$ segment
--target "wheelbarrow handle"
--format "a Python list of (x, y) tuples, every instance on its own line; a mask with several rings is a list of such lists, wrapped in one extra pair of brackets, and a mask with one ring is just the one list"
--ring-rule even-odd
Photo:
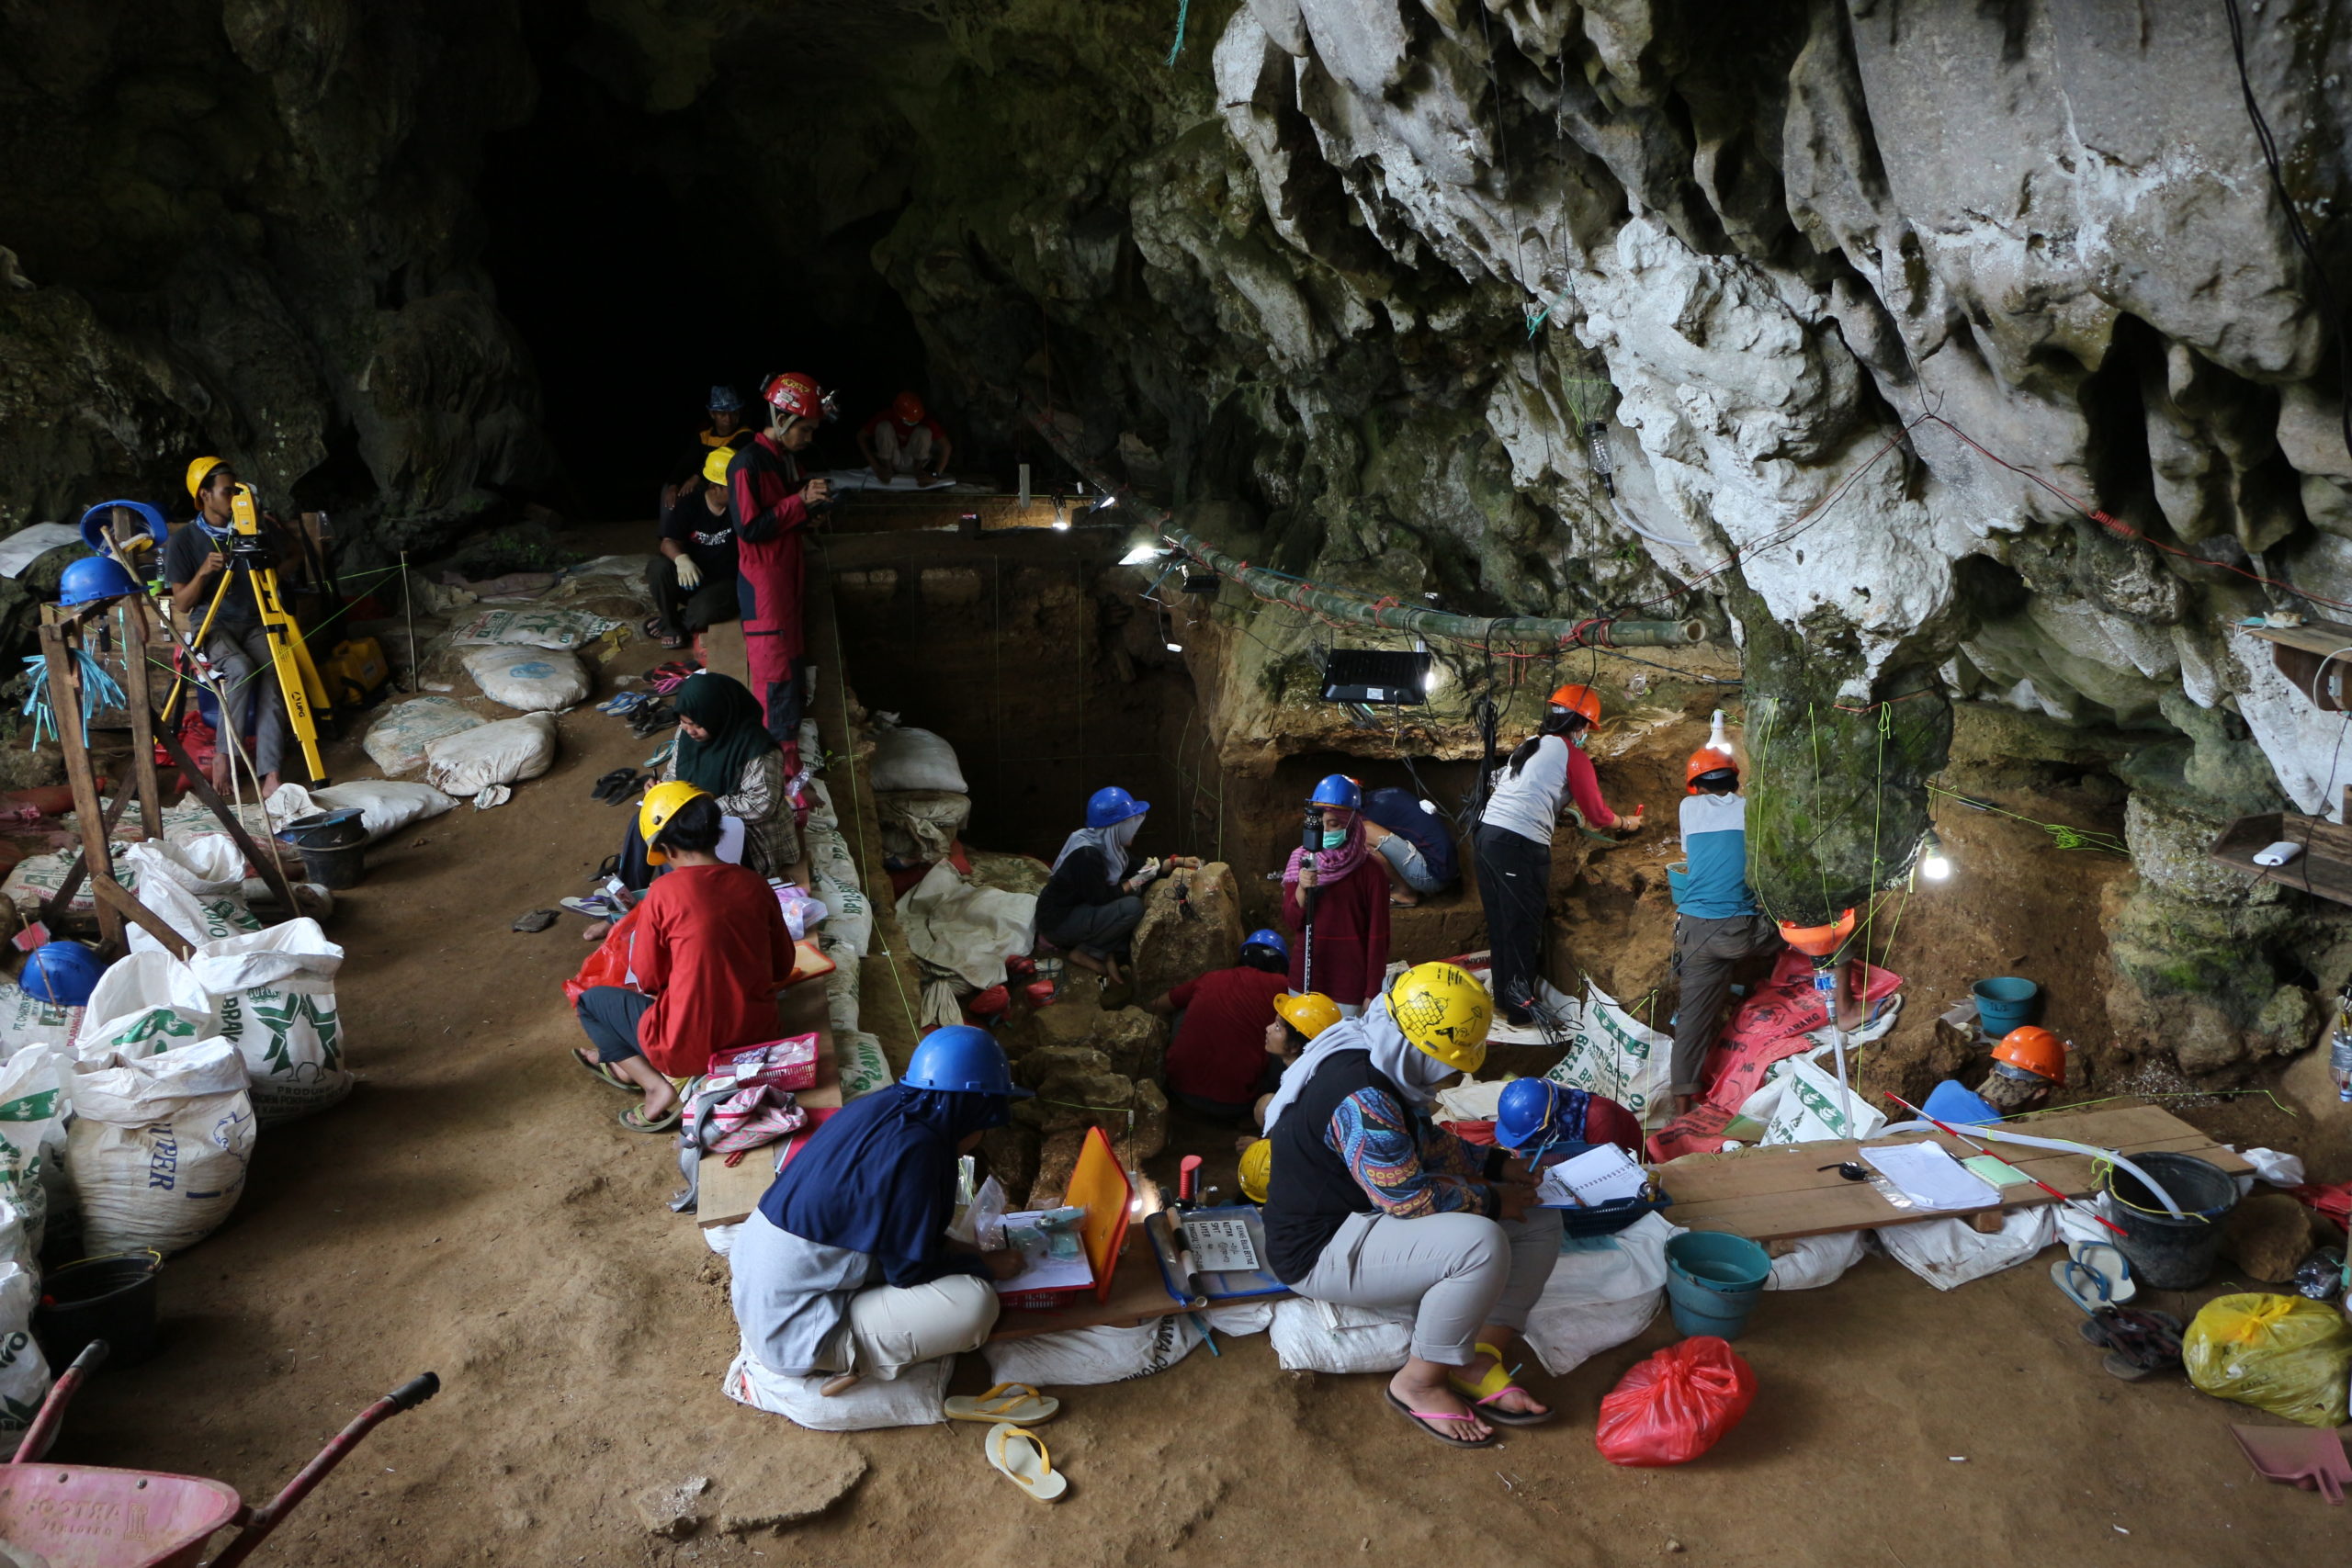
[(434, 1397), (440, 1390), (440, 1381), (435, 1373), (428, 1371), (421, 1374), (396, 1388), (385, 1396), (400, 1413), (413, 1409)]
[(10, 1463), (29, 1465), (44, 1458), (62, 1424), (65, 1409), (86, 1379), (107, 1357), (110, 1348), (105, 1339), (92, 1339), (80, 1351), (64, 1373), (58, 1378), (22, 1437)]
[(249, 1513), (239, 1534), (211, 1562), (208, 1568), (231, 1568), (245, 1560), (299, 1503), (325, 1478), (374, 1427), (392, 1416), (414, 1407), (439, 1392), (438, 1375), (426, 1371), (370, 1404), (336, 1435), (268, 1504)]

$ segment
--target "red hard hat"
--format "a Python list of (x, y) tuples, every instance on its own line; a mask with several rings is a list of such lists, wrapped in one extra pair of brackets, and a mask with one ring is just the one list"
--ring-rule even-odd
[(813, 420), (820, 418), (823, 412), (820, 389), (813, 378), (802, 373), (787, 373), (775, 376), (767, 382), (763, 394), (766, 401), (782, 412), (800, 418)]
[(922, 422), (927, 412), (926, 406), (920, 396), (910, 391), (903, 391), (895, 398), (892, 406), (892, 413), (897, 422), (904, 425), (912, 426)]
[(1587, 685), (1568, 684), (1556, 689), (1548, 699), (1551, 707), (1570, 709), (1582, 715), (1591, 726), (1597, 728), (1600, 724), (1601, 705), (1598, 693)]
[(2024, 1026), (2008, 1032), (1992, 1051), (1993, 1059), (2062, 1086), (2066, 1078), (2066, 1046), (2053, 1032), (2037, 1026)]

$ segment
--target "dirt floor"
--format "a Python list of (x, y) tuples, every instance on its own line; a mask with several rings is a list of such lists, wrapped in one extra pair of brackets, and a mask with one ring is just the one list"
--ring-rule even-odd
[[(1614, 1470), (1591, 1447), (1596, 1404), (1628, 1366), (1674, 1337), (1666, 1322), (1562, 1379), (1530, 1376), (1564, 1418), (1481, 1455), (1442, 1454), (1385, 1411), (1376, 1380), (1283, 1373), (1261, 1335), (1134, 1384), (1063, 1391), (1065, 1412), (1043, 1433), (1073, 1491), (1056, 1509), (1031, 1503), (986, 1466), (974, 1426), (821, 1436), (730, 1404), (718, 1385), (735, 1347), (723, 1265), (663, 1202), (678, 1184), (668, 1140), (629, 1135), (612, 1121), (624, 1101), (568, 1060), (576, 1033), (559, 988), (584, 953), (575, 916), (536, 936), (509, 932), (514, 916), (577, 890), (622, 834), (622, 813), (587, 798), (594, 778), (652, 750), (588, 707), (563, 716), (561, 761), (495, 812), (456, 811), (376, 851), (367, 884), (342, 897), (334, 933), (350, 953), (339, 989), (359, 1088), (343, 1107), (266, 1135), (234, 1219), (163, 1273), (165, 1348), (152, 1363), (103, 1375), (75, 1408), (56, 1458), (212, 1474), (263, 1497), (367, 1401), (420, 1370), (438, 1371), (446, 1392), (379, 1432), (257, 1559), (301, 1564), (884, 1564), (943, 1552), (977, 1563), (1464, 1562), (1742, 1564), (2309, 1563), (2341, 1547), (2340, 1521), (2314, 1497), (2256, 1479), (2228, 1439), (2227, 1424), (2273, 1420), (2168, 1382), (2130, 1386), (2107, 1378), (2039, 1264), (1944, 1294), (1878, 1257), (1815, 1294), (1768, 1297), (1740, 1347), (1761, 1381), (1749, 1417), (1704, 1461), (1668, 1472)], [(2039, 833), (1987, 818), (1946, 828), (1961, 875), (1913, 901), (1893, 962), (1920, 988), (1910, 1029), (1990, 965), (2051, 981), (2061, 1021), (2091, 1002), (2098, 863), (2030, 850)], [(841, 1500), (784, 1532), (650, 1537), (633, 1500), (705, 1476), (718, 1513), (786, 1515)], [(1604, 897), (1652, 914), (1658, 895), (1619, 886)], [(616, 668), (643, 668), (662, 656), (637, 644)], [(1179, 1122), (1178, 1136), (1205, 1149), (1223, 1139)], [(958, 1390), (989, 1381), (969, 1357)], [(348, 745), (334, 764), (367, 771)]]

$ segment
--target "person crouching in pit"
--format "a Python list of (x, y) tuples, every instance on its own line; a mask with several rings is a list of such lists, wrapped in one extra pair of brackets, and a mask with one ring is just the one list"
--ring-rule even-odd
[(649, 790), (638, 813), (650, 863), (670, 866), (651, 886), (632, 918), (628, 961), (635, 987), (591, 987), (577, 998), (576, 1014), (594, 1051), (572, 1050), (582, 1066), (616, 1087), (642, 1093), (642, 1101), (616, 1118), (625, 1130), (662, 1133), (676, 1126), (681, 1110), (675, 1082), (707, 1072), (713, 1053), (774, 1039), (779, 1030), (775, 998), (793, 972), (796, 949), (774, 892), (759, 873), (718, 859), (722, 816), (715, 797), (692, 784), (673, 781)]

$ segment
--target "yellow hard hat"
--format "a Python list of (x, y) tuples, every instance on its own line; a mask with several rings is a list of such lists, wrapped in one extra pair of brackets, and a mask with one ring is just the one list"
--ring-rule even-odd
[(712, 449), (707, 457), (701, 472), (707, 482), (722, 486), (727, 485), (729, 468), (736, 454), (732, 446), (721, 446)]
[(647, 860), (650, 864), (664, 864), (668, 857), (656, 847), (660, 832), (686, 803), (709, 793), (697, 785), (683, 781), (671, 781), (655, 784), (647, 791), (640, 805), (638, 819), (639, 833), (647, 847)]
[(1238, 1182), (1244, 1196), (1252, 1202), (1262, 1203), (1267, 1201), (1271, 1174), (1272, 1152), (1270, 1139), (1259, 1138), (1241, 1154), (1238, 1164)]
[(1385, 998), (1389, 1012), (1408, 1042), (1428, 1055), (1458, 1071), (1475, 1074), (1484, 1063), (1493, 1008), (1486, 988), (1464, 968), (1444, 962), (1428, 962), (1410, 968), (1398, 978)]
[(1302, 1034), (1310, 1040), (1342, 1019), (1337, 1004), (1325, 995), (1318, 993), (1283, 995), (1276, 998), (1273, 1005), (1278, 1015)]
[(197, 498), (206, 479), (213, 469), (223, 465), (224, 460), (217, 457), (207, 456), (195, 458), (188, 464), (186, 474), (186, 483), (191, 500)]

